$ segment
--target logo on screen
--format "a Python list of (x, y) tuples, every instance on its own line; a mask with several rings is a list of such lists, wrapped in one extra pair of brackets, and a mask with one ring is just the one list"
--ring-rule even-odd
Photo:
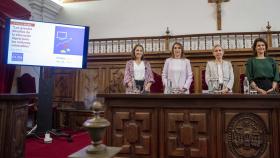
[(21, 53), (13, 52), (12, 55), (12, 61), (23, 61), (23, 53)]
[(84, 33), (85, 33), (84, 29), (68, 27), (58, 26), (56, 26), (55, 29), (54, 49), (54, 54), (76, 55), (78, 55), (82, 56), (83, 52)]
[(56, 35), (56, 38), (60, 39), (58, 40), (63, 40), (67, 39), (67, 32), (62, 32), (58, 31)]

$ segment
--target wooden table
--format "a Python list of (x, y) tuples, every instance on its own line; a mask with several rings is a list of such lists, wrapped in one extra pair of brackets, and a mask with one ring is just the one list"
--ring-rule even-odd
[(139, 95), (135, 94), (99, 94), (96, 96), (104, 98), (106, 109), (105, 117), (111, 122), (111, 127), (108, 128), (107, 135), (107, 145), (122, 147), (122, 151), (117, 155), (121, 157), (162, 158), (180, 157), (193, 158), (237, 158), (241, 157), (252, 158), (280, 158), (279, 149), (280, 142), (279, 138), (280, 124), (280, 95), (245, 95), (241, 94), (219, 95), (202, 94), (180, 95), (148, 94)]
[(58, 128), (69, 128), (75, 130), (79, 130), (84, 129), (83, 126), (82, 126), (85, 121), (91, 117), (92, 117), (92, 111), (88, 109), (80, 109), (69, 107), (67, 108), (57, 108), (57, 113), (56, 118), (59, 120), (56, 120), (56, 124), (58, 125)]

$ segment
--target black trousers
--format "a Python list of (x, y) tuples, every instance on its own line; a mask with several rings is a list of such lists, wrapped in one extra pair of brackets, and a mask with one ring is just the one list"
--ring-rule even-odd
[(257, 78), (259, 79), (254, 79), (254, 81), (258, 87), (266, 91), (272, 88), (273, 79), (265, 78)]
[(135, 80), (135, 82), (136, 88), (140, 90), (141, 91), (143, 91), (144, 87), (144, 80)]

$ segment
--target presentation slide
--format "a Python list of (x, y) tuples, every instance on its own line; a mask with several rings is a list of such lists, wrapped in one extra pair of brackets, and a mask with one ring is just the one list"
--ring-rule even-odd
[(38, 22), (32, 21), (11, 19), (10, 22), (9, 38), (8, 47), (7, 62), (8, 64), (31, 65), (47, 66), (64, 67), (82, 68), (83, 64), (83, 59), (84, 51), (87, 51), (85, 47), (85, 37), (86, 27), (80, 26), (69, 25), (50, 23)]

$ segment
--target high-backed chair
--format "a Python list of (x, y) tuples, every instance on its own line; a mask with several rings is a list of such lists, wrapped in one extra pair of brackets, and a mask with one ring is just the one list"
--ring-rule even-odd
[[(30, 75), (31, 74), (26, 73), (19, 77), (17, 79), (17, 89), (18, 93), (36, 93), (36, 89), (35, 78)], [(30, 126), (34, 127), (36, 123), (37, 117), (36, 112), (37, 114), (37, 100), (31, 100), (28, 105), (28, 120), (29, 122), (27, 126), (30, 128), (31, 128)], [(31, 124), (31, 125), (29, 124), (30, 122)]]
[(24, 74), (20, 77), (17, 78), (17, 85), (18, 93), (36, 93), (36, 91), (35, 78), (30, 75), (31, 74), (26, 73)]
[(239, 78), (240, 92), (240, 93), (244, 93), (244, 89), (243, 82), (246, 75), (244, 74), (240, 74)]
[(195, 91), (194, 85), (195, 81), (193, 76), (192, 80), (193, 79), (191, 84), (189, 90), (190, 93), (194, 93)]
[(151, 93), (163, 93), (164, 91), (163, 86), (162, 79), (161, 75), (157, 74), (158, 73), (153, 72), (154, 79), (155, 81), (151, 86), (150, 91), (151, 89)]
[(203, 70), (202, 71), (202, 75), (201, 73), (202, 77), (202, 91), (207, 91), (208, 90), (208, 86), (205, 80), (205, 72), (207, 71)]

